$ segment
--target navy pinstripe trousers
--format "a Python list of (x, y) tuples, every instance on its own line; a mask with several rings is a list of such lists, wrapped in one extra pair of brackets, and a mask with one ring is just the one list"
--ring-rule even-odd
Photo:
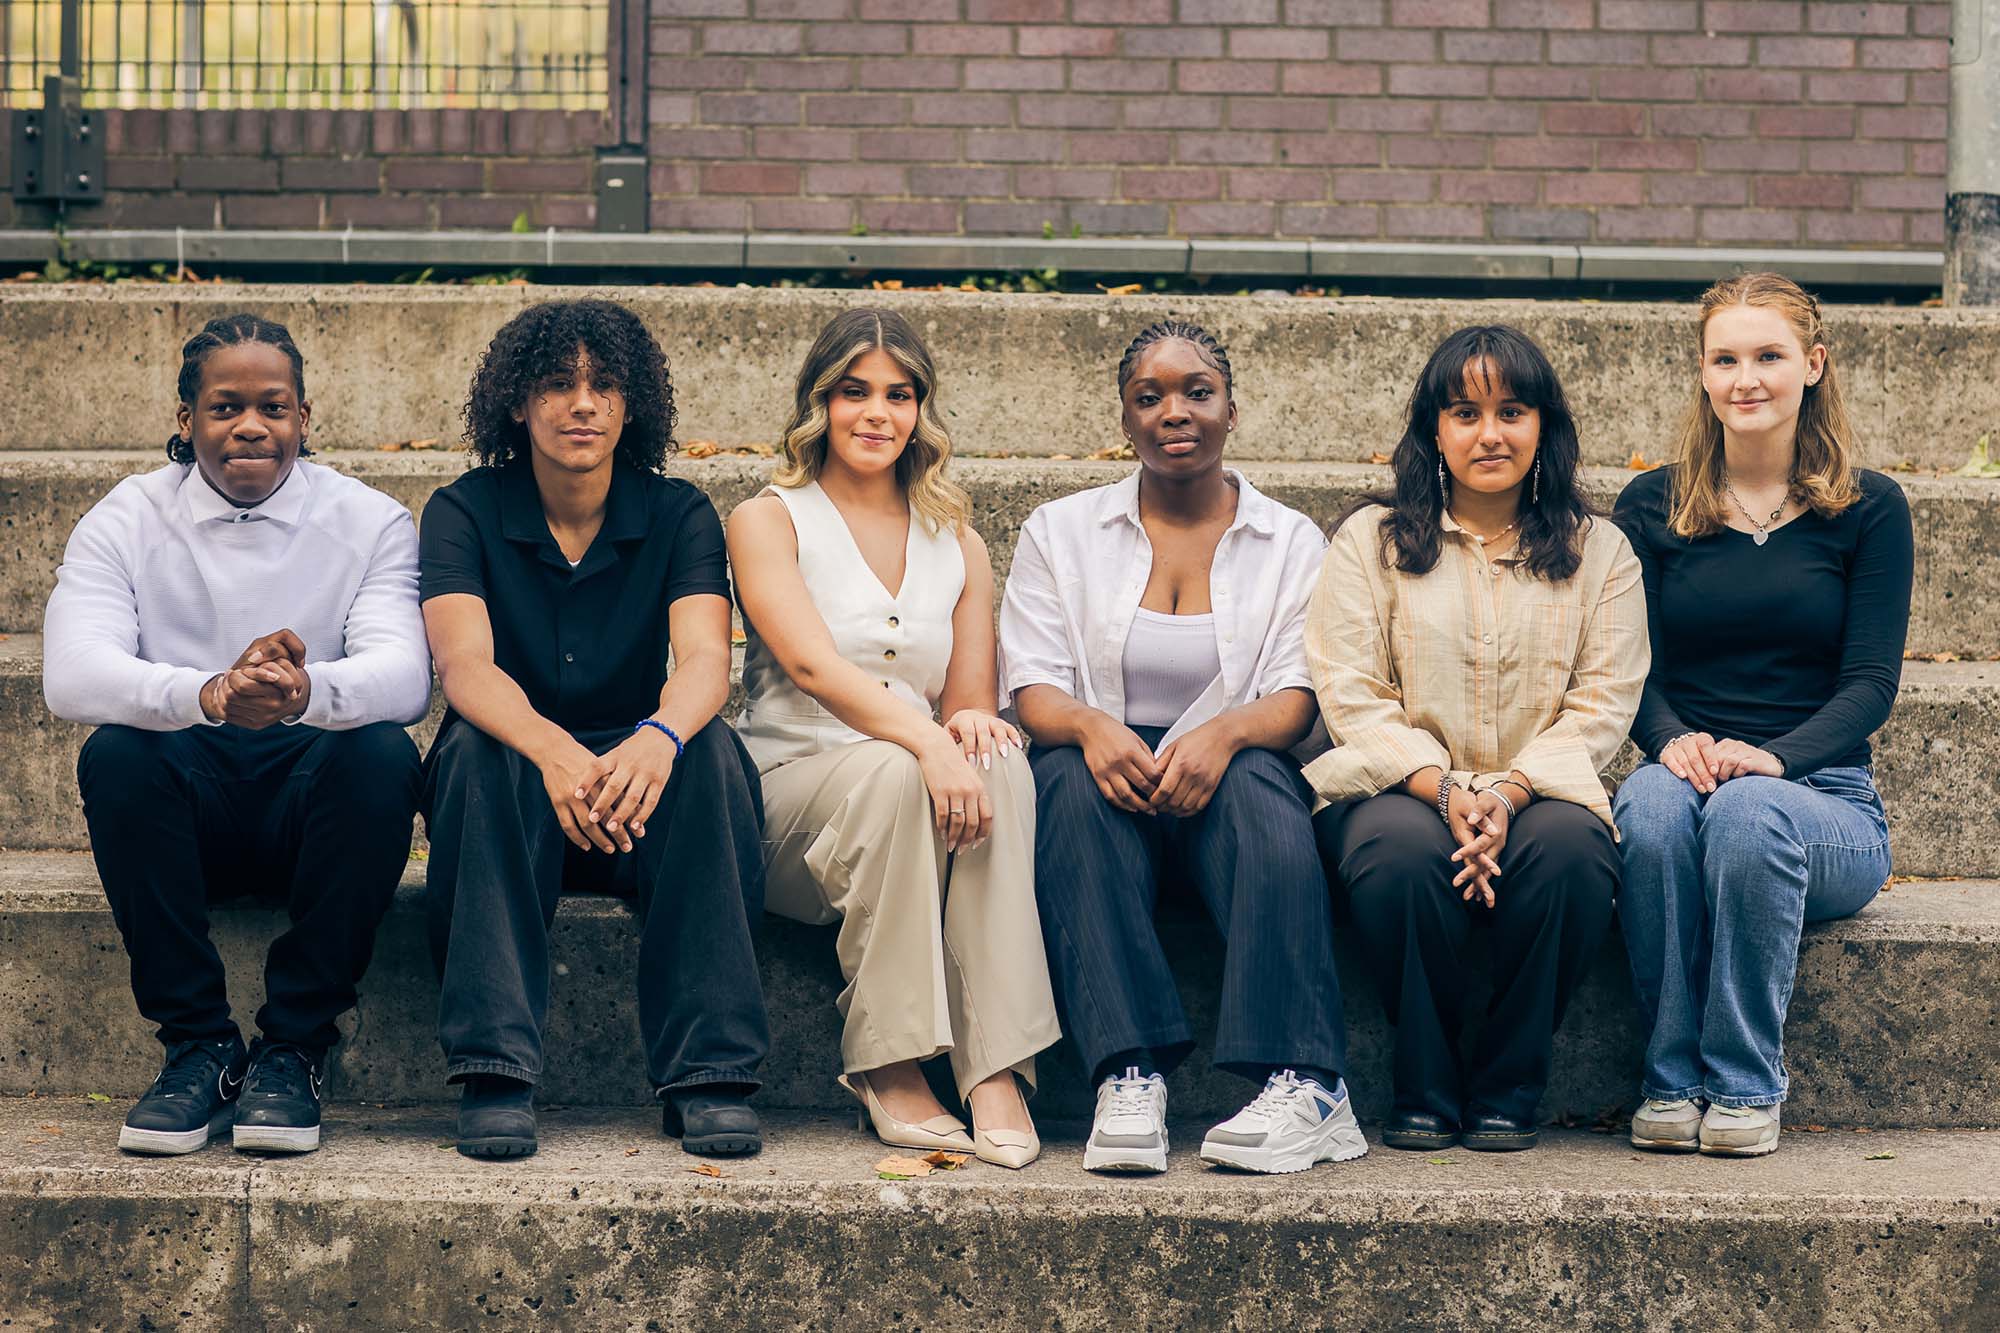
[[(1186, 1057), (1194, 1041), (1152, 918), (1161, 882), (1171, 875), (1191, 882), (1227, 943), (1213, 1061), (1218, 1068), (1259, 1080), (1280, 1067), (1305, 1066), (1341, 1072), (1346, 1055), (1341, 998), (1333, 957), (1329, 896), (1312, 829), (1308, 787), (1289, 758), (1266, 750), (1244, 750), (1233, 759), (1207, 808), (1196, 816), (1138, 815), (1105, 802), (1076, 747), (1035, 749), (1031, 757), (1037, 788), (1036, 887), (1052, 982), (1064, 1031), (1074, 1042), (1088, 1077), (1110, 1056), (1141, 1048), (1150, 1049), (1163, 1075)], [(1157, 744), (1165, 728), (1135, 727), (1149, 747)]]

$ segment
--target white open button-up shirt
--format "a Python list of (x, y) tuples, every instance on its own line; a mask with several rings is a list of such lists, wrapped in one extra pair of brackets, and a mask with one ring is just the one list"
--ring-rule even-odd
[[(1003, 596), (998, 628), (1002, 707), (1023, 687), (1047, 683), (1122, 721), (1125, 715), (1123, 660), (1126, 641), (1152, 569), (1153, 551), (1139, 515), (1139, 474), (1038, 506), (1022, 529)], [(1225, 470), (1238, 491), (1237, 515), (1218, 543), (1209, 579), (1221, 675), (1161, 739), (1160, 749), (1220, 714), (1287, 688), (1312, 688), (1304, 646), (1305, 617), (1327, 542), (1314, 521), (1260, 493), (1235, 469)], [(1293, 753), (1303, 761), (1327, 748), (1325, 729), (1320, 724)]]

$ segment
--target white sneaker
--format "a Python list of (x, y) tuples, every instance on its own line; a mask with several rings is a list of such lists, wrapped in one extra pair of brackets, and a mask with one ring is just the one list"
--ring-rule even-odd
[(1157, 1074), (1141, 1077), (1136, 1068), (1128, 1068), (1122, 1076), (1107, 1077), (1098, 1088), (1095, 1114), (1084, 1156), (1085, 1170), (1127, 1173), (1156, 1173), (1166, 1171), (1168, 1150), (1168, 1134), (1165, 1120), (1166, 1091), (1163, 1079)]
[(1775, 1152), (1781, 1135), (1779, 1104), (1738, 1108), (1710, 1104), (1702, 1120), (1699, 1129), (1699, 1151), (1705, 1155), (1758, 1156)]
[(1358, 1158), (1366, 1154), (1368, 1146), (1357, 1124), (1344, 1085), (1331, 1093), (1314, 1080), (1299, 1080), (1291, 1069), (1271, 1075), (1262, 1091), (1242, 1111), (1209, 1131), (1199, 1153), (1205, 1163), (1264, 1173), (1289, 1173), (1307, 1170), (1321, 1161), (1341, 1162)]
[(1631, 1118), (1630, 1141), (1634, 1147), (1655, 1151), (1676, 1152), (1695, 1152), (1698, 1147), (1699, 1130), (1703, 1117), (1703, 1107), (1699, 1102), (1689, 1099), (1665, 1100), (1648, 1098), (1642, 1104)]

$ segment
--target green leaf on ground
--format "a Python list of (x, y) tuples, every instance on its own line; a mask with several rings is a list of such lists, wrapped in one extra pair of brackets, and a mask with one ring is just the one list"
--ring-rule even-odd
[(112, 1100), (108, 1095), (96, 1092), (87, 1094), (87, 1100), (94, 1103), (107, 1103)]
[(1967, 463), (1957, 471), (1955, 475), (1969, 477), (2000, 478), (2000, 461), (1990, 457), (1990, 436), (1982, 435), (1973, 449)]
[(1445, 1157), (1434, 1157), (1427, 1159), (1430, 1164), (1444, 1166), (1455, 1164), (1456, 1159)]

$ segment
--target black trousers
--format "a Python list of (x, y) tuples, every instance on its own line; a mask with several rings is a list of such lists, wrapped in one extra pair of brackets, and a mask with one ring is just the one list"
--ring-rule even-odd
[(255, 732), (228, 725), (159, 732), (114, 725), (97, 728), (81, 747), (78, 775), (94, 859), (131, 962), (132, 987), (141, 1014), (158, 1025), (162, 1043), (225, 1039), (238, 1032), (228, 1004), (223, 964), (209, 936), (209, 904), (245, 897), (286, 906), (292, 925), (269, 946), (265, 969), (266, 999), (255, 1020), (263, 1036), (324, 1051), (339, 1039), (334, 1020), (356, 1002), (356, 984), (368, 966), (377, 930), (407, 863), (419, 778), (417, 750), (402, 728), (381, 723), (341, 732), (278, 724)]
[[(1192, 882), (1227, 943), (1213, 1062), (1222, 1069), (1260, 1079), (1273, 1069), (1302, 1065), (1337, 1072), (1346, 1068), (1345, 1037), (1326, 882), (1313, 842), (1308, 790), (1295, 765), (1282, 755), (1251, 748), (1235, 756), (1205, 811), (1190, 817), (1132, 814), (1105, 802), (1076, 747), (1032, 751), (1037, 790), (1036, 890), (1048, 961), (1064, 1032), (1075, 1044), (1088, 1078), (1112, 1054), (1148, 1047), (1165, 1073), (1186, 1057), (1194, 1042), (1153, 919), (1162, 879), (1171, 874)], [(1149, 745), (1157, 744), (1165, 728), (1134, 728)]]
[[(1331, 877), (1341, 887), (1397, 1035), (1393, 1079), (1395, 1108), (1431, 1112), (1454, 1122), (1483, 1111), (1531, 1119), (1549, 1078), (1554, 1032), (1609, 923), (1619, 880), (1619, 857), (1608, 826), (1585, 808), (1562, 800), (1536, 801), (1520, 814), (1500, 855), (1495, 907), (1465, 902), (1450, 883), (1460, 864), (1447, 860), (1456, 845), (1433, 807), (1398, 791), (1322, 811), (1314, 822)], [(1474, 934), (1488, 935), (1494, 990), (1467, 1069), (1460, 1069), (1457, 1046), (1465, 1015)]]
[[(539, 1081), (550, 980), (550, 930), (564, 885), (634, 897), (643, 916), (637, 983), (640, 1023), (649, 1075), (657, 1091), (715, 1083), (758, 1087), (757, 1069), (768, 1050), (768, 1030), (749, 924), (762, 909), (761, 798), (757, 774), (733, 729), (717, 719), (689, 739), (647, 828), (630, 853), (581, 852), (562, 833), (537, 768), (520, 754), (460, 719), (439, 736), (426, 760), (424, 805), (431, 842), (427, 894), (430, 947), (442, 977), (440, 1036), (451, 1082), (482, 1073)], [(625, 729), (576, 735), (594, 754), (608, 751), (631, 734)]]

